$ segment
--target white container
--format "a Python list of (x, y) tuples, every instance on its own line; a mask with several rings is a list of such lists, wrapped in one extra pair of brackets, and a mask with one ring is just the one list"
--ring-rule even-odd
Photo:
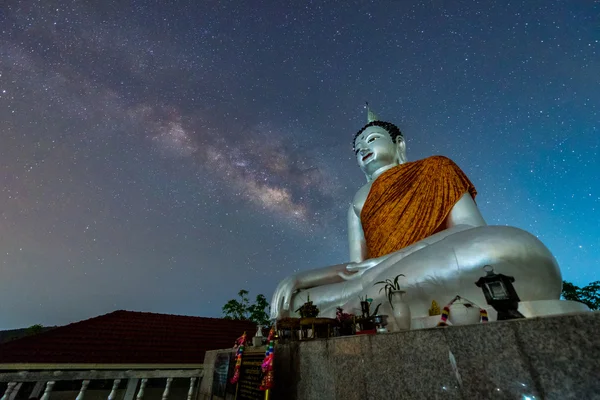
[(459, 297), (449, 308), (450, 312), (448, 317), (448, 321), (453, 325), (463, 325), (476, 324), (480, 322), (481, 317), (479, 308), (473, 304)]
[(409, 305), (403, 300), (404, 291), (393, 291), (391, 301), (392, 308), (388, 301), (387, 305), (389, 308), (390, 314), (389, 323), (388, 327), (390, 331), (405, 331), (411, 329), (411, 313)]

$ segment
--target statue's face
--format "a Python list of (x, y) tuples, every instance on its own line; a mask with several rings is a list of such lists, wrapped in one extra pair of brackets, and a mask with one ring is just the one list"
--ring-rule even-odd
[(372, 126), (365, 129), (355, 140), (355, 148), (357, 160), (359, 166), (367, 176), (371, 176), (374, 172), (383, 167), (396, 163), (396, 146), (387, 130), (382, 127), (376, 126)]

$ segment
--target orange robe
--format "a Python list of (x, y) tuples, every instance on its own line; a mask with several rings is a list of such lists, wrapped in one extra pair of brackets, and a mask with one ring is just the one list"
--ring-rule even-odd
[(367, 246), (369, 258), (374, 258), (394, 252), (417, 242), (443, 229), (442, 225), (453, 207), (465, 193), (470, 193), (474, 200), (477, 193), (473, 185), (461, 169), (451, 160), (442, 156), (434, 156), (421, 160), (402, 164), (385, 172), (374, 181), (361, 212), (361, 220)]

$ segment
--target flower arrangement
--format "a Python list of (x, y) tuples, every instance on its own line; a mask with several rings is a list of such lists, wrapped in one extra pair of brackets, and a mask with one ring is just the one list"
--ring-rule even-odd
[[(466, 308), (471, 308), (475, 306), (475, 303), (472, 302), (457, 295), (451, 302), (444, 307), (441, 314), (441, 318), (437, 325), (438, 327), (442, 327), (447, 326), (447, 322), (450, 314), (450, 308), (453, 304), (459, 300), (464, 300), (465, 304), (462, 305)], [(479, 307), (479, 317), (481, 323), (487, 323), (489, 319), (487, 311), (484, 309)]]
[(336, 310), (336, 320), (340, 323), (351, 321), (354, 317), (354, 315), (352, 314), (345, 313), (341, 307), (337, 307)]
[(336, 307), (336, 318), (339, 328), (340, 335), (343, 336), (352, 335), (354, 332), (355, 317), (353, 314), (345, 313), (341, 307)]
[(300, 308), (295, 311), (298, 312), (302, 318), (315, 318), (319, 315), (319, 311), (318, 307), (313, 304), (308, 295), (307, 298), (307, 302), (304, 303)]

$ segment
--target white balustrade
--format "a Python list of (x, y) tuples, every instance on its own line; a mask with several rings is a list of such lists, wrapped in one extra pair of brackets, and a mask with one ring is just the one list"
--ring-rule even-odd
[(113, 381), (113, 385), (110, 393), (108, 397), (108, 400), (113, 400), (115, 399), (117, 390), (121, 381), (121, 379), (116, 379)]
[(194, 390), (195, 383), (197, 379), (196, 377), (191, 377), (190, 380), (190, 384), (187, 397), (187, 400), (192, 400), (192, 398)]
[(49, 400), (52, 389), (55, 384), (55, 381), (48, 381), (46, 384), (46, 386), (43, 394), (41, 399), (39, 400)]
[(84, 394), (90, 382), (90, 380), (83, 380), (82, 383), (80, 391), (76, 398), (76, 400), (83, 400), (84, 396)]
[(144, 395), (145, 386), (146, 386), (148, 379), (146, 378), (141, 379), (140, 388), (136, 397), (136, 400), (142, 400)]
[(8, 400), (10, 397), (14, 389), (17, 384), (17, 382), (9, 382), (5, 391), (1, 399), (0, 400)]
[(173, 378), (167, 378), (166, 385), (162, 395), (162, 400), (167, 400), (169, 395), (170, 387), (173, 380)]
[[(117, 370), (59, 371), (55, 370), (0, 372), (0, 383), (7, 383), (6, 390), (1, 395), (0, 400), (15, 400), (21, 388), (25, 382), (35, 382), (36, 384), (31, 393), (27, 394), (29, 398), (41, 396), (39, 400), (49, 400), (57, 381), (81, 381), (81, 386), (75, 400), (82, 400), (90, 396), (88, 387), (93, 380), (113, 379), (113, 383), (107, 400), (115, 400), (119, 397), (123, 400), (143, 400), (146, 387), (149, 379), (165, 378), (165, 386), (160, 400), (168, 400), (174, 378), (190, 378), (186, 400), (193, 400), (197, 384), (203, 375), (202, 369), (173, 370)], [(128, 383), (125, 396), (117, 396), (120, 384), (124, 378)], [(139, 381), (139, 389), (136, 395), (136, 387)]]

